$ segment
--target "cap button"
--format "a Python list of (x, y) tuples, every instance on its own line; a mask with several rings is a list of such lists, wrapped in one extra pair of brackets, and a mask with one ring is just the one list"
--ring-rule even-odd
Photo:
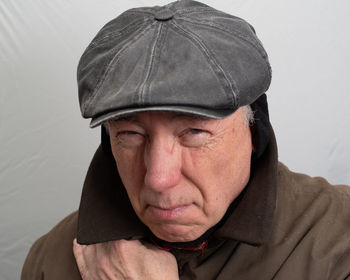
[(174, 15), (174, 12), (167, 8), (164, 8), (156, 12), (156, 14), (154, 16), (155, 19), (159, 21), (166, 21), (172, 19)]

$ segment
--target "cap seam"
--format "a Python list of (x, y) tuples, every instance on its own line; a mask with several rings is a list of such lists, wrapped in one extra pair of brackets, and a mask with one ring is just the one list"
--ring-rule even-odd
[[(208, 7), (199, 7), (201, 8), (195, 7), (185, 8), (177, 9), (177, 14), (180, 13), (187, 14), (199, 11), (199, 12), (208, 11), (212, 11), (213, 9), (213, 8), (206, 6)], [(216, 9), (215, 11), (217, 11)]]
[(138, 100), (140, 103), (144, 103), (144, 97), (146, 88), (146, 84), (150, 77), (153, 69), (153, 64), (155, 57), (155, 50), (159, 40), (162, 29), (163, 24), (161, 23), (160, 22), (158, 29), (158, 31), (155, 37), (151, 52), (151, 57), (149, 67), (145, 76), (145, 78), (143, 82), (140, 86), (139, 97), (138, 95)]
[[(95, 39), (93, 39), (89, 46), (86, 49), (83, 55), (80, 59), (80, 62), (79, 61), (77, 72), (79, 73), (81, 69), (81, 63), (80, 63), (86, 55), (88, 55), (89, 52), (93, 50), (101, 45), (97, 43), (103, 42), (102, 41), (102, 39), (98, 39), (98, 41), (99, 42), (95, 43), (94, 42)], [(129, 25), (125, 28), (122, 29), (123, 31), (122, 33), (117, 32), (113, 32), (113, 34), (115, 34), (119, 33), (120, 36), (125, 34), (123, 32), (130, 28), (131, 29), (135, 24), (136, 26), (138, 22), (134, 21), (133, 23), (136, 23), (133, 25)], [(102, 38), (105, 39), (111, 36), (107, 36), (107, 35)], [(144, 24), (148, 22), (144, 20), (143, 21)], [(116, 39), (118, 36), (112, 38)], [(137, 31), (139, 28), (135, 30)], [(96, 38), (98, 36), (97, 34)], [(126, 41), (125, 39), (124, 41)], [(142, 27), (142, 24), (141, 25)]]
[[(130, 14), (144, 14), (142, 15), (146, 14), (152, 16), (154, 16), (154, 13), (150, 11), (146, 10), (148, 9), (137, 8), (133, 8), (135, 9), (131, 9), (125, 12), (125, 13)], [(136, 9), (138, 10), (135, 10)]]
[[(201, 51), (209, 61), (210, 62), (209, 64), (213, 70), (215, 74), (220, 81), (224, 80), (227, 85), (223, 88), (226, 97), (231, 104), (233, 106), (234, 106), (239, 103), (238, 96), (237, 92), (236, 94), (237, 87), (234, 81), (229, 79), (226, 74), (222, 67), (216, 59), (214, 54), (210, 52), (203, 41), (201, 40), (190, 31), (185, 29), (177, 24), (173, 21), (172, 24), (174, 27), (181, 31), (192, 41), (198, 46)], [(226, 90), (225, 91), (225, 87), (229, 87), (231, 95), (230, 93), (231, 98), (229, 98), (229, 97)], [(223, 75), (223, 78), (218, 75), (218, 71), (219, 72)], [(218, 69), (216, 71), (214, 67)]]
[[(268, 89), (271, 82), (272, 75), (271, 71), (271, 67), (269, 62), (268, 60), (268, 56), (265, 50), (264, 49), (262, 44), (258, 38), (256, 36), (256, 40), (257, 44), (256, 44), (247, 37), (242, 34), (241, 33), (234, 30), (229, 30), (225, 27), (219, 24), (211, 24), (206, 21), (195, 20), (191, 20), (185, 17), (177, 17), (177, 19), (180, 19), (195, 24), (212, 27), (227, 33), (231, 35), (236, 36), (243, 40), (250, 45), (258, 52), (265, 62), (266, 65), (265, 65), (268, 71), (268, 77), (270, 81), (264, 88), (264, 93)], [(248, 23), (242, 19), (235, 17), (240, 21), (242, 21), (242, 23)]]
[(149, 82), (147, 88), (144, 92), (143, 98), (143, 105), (148, 102), (150, 101), (149, 94), (150, 90), (152, 86), (153, 79), (156, 72), (155, 72), (159, 66), (159, 64), (161, 53), (162, 47), (165, 40), (167, 34), (166, 33), (168, 28), (165, 28), (169, 25), (165, 22), (160, 22), (161, 26), (159, 33), (158, 40), (157, 44), (155, 46), (153, 64), (148, 78)]
[(86, 102), (86, 106), (83, 107), (84, 110), (91, 105), (91, 104), (95, 99), (97, 96), (101, 86), (103, 83), (111, 68), (115, 66), (116, 62), (119, 60), (121, 55), (126, 49), (140, 38), (145, 35), (148, 31), (156, 23), (153, 23), (145, 28), (140, 34), (135, 33), (134, 37), (121, 48), (105, 66), (106, 66), (103, 74), (99, 80), (96, 83), (95, 90), (94, 88), (93, 92)]
[(180, 19), (191, 23), (214, 28), (227, 33), (231, 35), (236, 36), (248, 43), (255, 48), (265, 61), (266, 63), (267, 54), (263, 49), (261, 44), (258, 40), (258, 45), (256, 44), (247, 37), (242, 34), (241, 33), (234, 30), (229, 30), (225, 27), (222, 25), (209, 23), (206, 21), (195, 20), (191, 20), (185, 17), (177, 17), (177, 19)]
[(137, 19), (133, 21), (125, 27), (119, 30), (113, 31), (106, 35), (98, 39), (93, 41), (90, 45), (89, 49), (87, 50), (93, 49), (98, 46), (99, 46), (101, 42), (105, 41), (107, 39), (114, 38), (118, 37), (122, 35), (127, 31), (132, 28), (139, 23), (141, 24), (146, 22), (145, 18), (141, 18), (143, 19)]
[[(211, 7), (205, 7), (196, 9), (195, 7), (189, 11), (185, 13), (179, 14), (179, 18), (181, 18), (183, 16), (188, 16), (192, 14), (203, 15), (215, 15), (218, 17), (226, 19), (233, 19), (239, 21), (240, 21), (243, 23), (249, 24), (248, 22), (241, 18), (240, 17), (229, 14), (213, 8)], [(186, 9), (182, 9), (185, 10), (186, 12)]]

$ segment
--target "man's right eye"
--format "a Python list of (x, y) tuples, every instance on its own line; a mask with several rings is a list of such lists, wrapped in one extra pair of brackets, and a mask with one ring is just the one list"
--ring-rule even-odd
[(117, 132), (116, 137), (117, 143), (127, 147), (132, 147), (140, 145), (144, 142), (144, 135), (136, 131), (128, 130), (124, 130), (126, 131), (121, 131)]
[(122, 131), (117, 134), (122, 134), (131, 135), (138, 134), (138, 132), (134, 131)]

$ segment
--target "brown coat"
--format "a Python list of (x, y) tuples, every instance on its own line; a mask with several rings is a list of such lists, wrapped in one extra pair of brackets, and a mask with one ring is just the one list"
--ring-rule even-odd
[[(173, 251), (178, 263), (180, 279), (214, 279), (267, 280), (271, 279), (282, 280), (327, 280), (339, 280), (350, 279), (350, 186), (332, 186), (325, 180), (291, 172), (282, 164), (277, 164), (276, 144), (272, 142), (266, 153), (257, 165), (252, 177), (241, 198), (231, 214), (220, 228), (215, 231), (209, 239), (209, 246), (202, 257), (199, 251), (190, 253), (177, 250)], [(124, 238), (147, 238), (149, 231), (136, 217), (129, 203), (112, 159), (99, 148), (90, 167), (84, 187), (79, 211), (68, 216), (49, 232), (38, 240), (31, 249), (24, 265), (22, 273), (22, 280), (37, 279), (81, 279), (72, 252), (72, 241), (77, 235), (79, 243), (88, 244)]]

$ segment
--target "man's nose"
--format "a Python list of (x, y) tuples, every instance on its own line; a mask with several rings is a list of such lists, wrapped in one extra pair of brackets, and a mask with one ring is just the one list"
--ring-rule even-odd
[(146, 170), (145, 179), (145, 185), (155, 191), (160, 192), (177, 185), (181, 178), (181, 154), (180, 147), (177, 147), (173, 139), (167, 139), (165, 137), (161, 138), (155, 139), (149, 142), (144, 155)]

